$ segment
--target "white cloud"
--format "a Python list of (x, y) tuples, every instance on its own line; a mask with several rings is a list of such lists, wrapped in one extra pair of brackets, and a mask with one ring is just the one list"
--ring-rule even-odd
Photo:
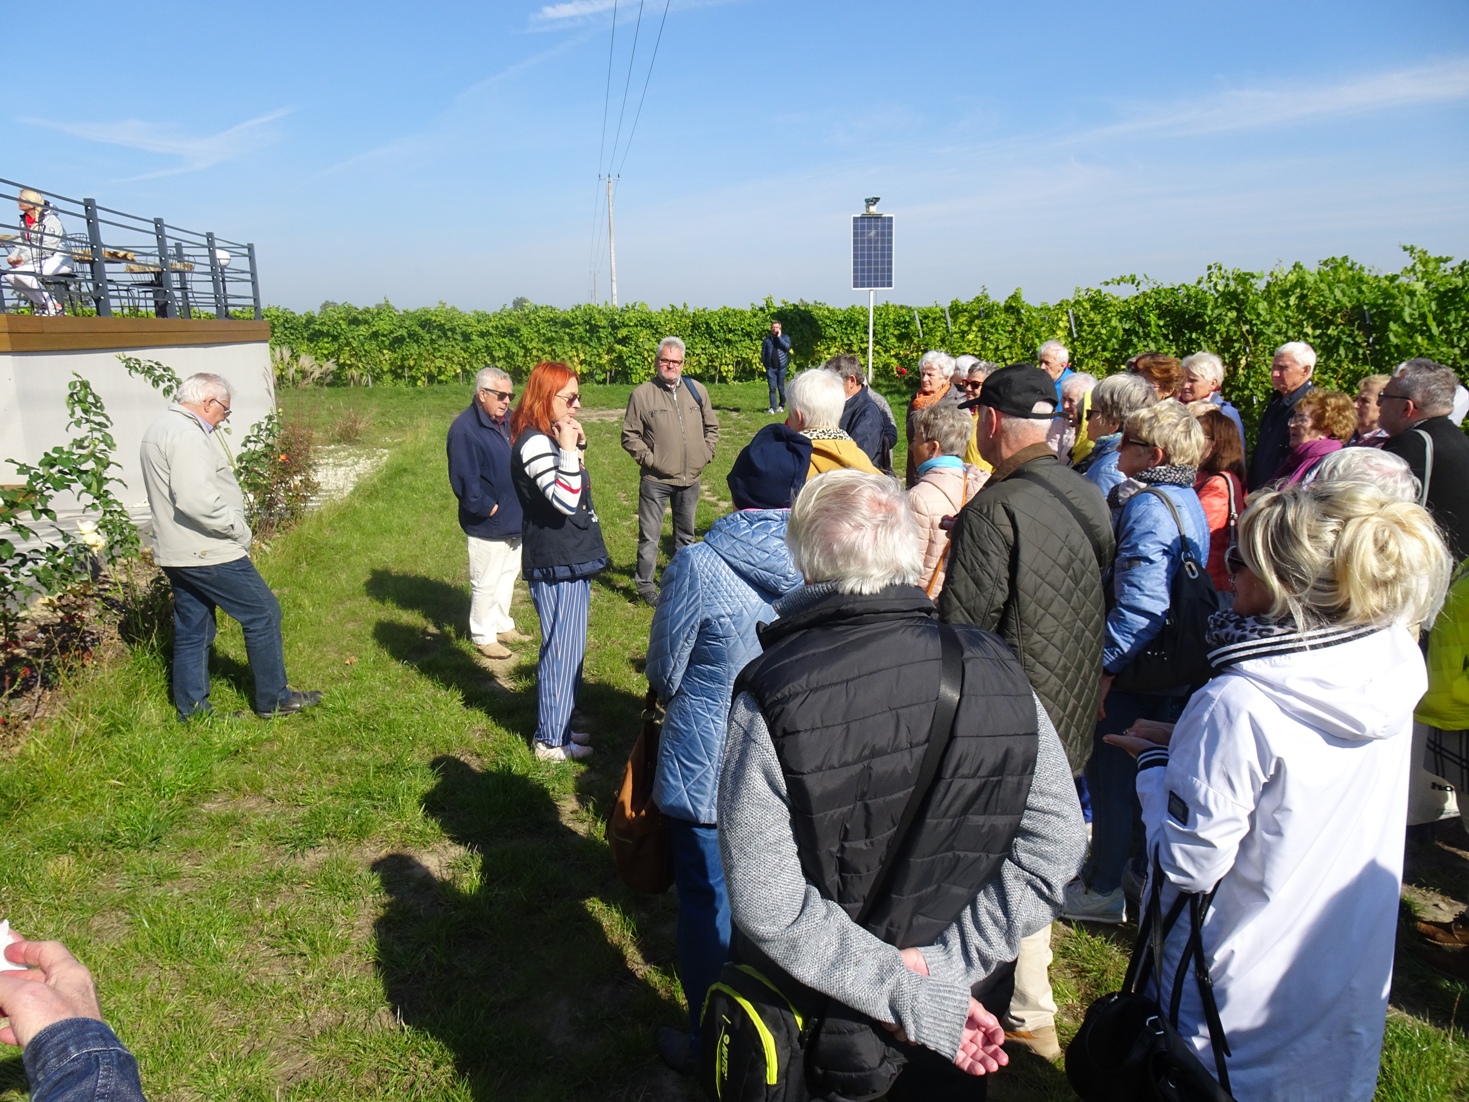
[(202, 170), (249, 154), (276, 140), (270, 124), (288, 115), (291, 109), (282, 108), (210, 135), (192, 136), (182, 133), (173, 125), (135, 120), (100, 123), (72, 123), (27, 117), (22, 122), (59, 131), (84, 140), (120, 146), (144, 152), (179, 158), (180, 163), (174, 167), (146, 174), (150, 177)]
[(616, 0), (566, 0), (562, 2), (544, 6), (532, 16), (533, 21), (545, 23), (585, 18), (614, 8)]

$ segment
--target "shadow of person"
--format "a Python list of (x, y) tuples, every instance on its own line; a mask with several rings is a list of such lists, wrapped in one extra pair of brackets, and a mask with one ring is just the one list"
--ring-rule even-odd
[(429, 619), (441, 632), (463, 635), (469, 619), (470, 597), (469, 588), (422, 575), (402, 573), (387, 569), (373, 569), (364, 587), (367, 595), (380, 603), (389, 604), (405, 610), (417, 612)]
[(479, 862), (469, 871), (450, 863), (436, 871), (414, 854), (390, 852), (372, 865), (389, 899), (375, 924), (378, 969), (389, 1004), (403, 1023), (430, 1035), (447, 1049), (475, 1099), (550, 1097), (633, 1097), (644, 1092), (654, 1064), (647, 1022), (677, 1020), (678, 1007), (650, 973), (639, 931), (624, 915), (624, 898), (604, 846), (575, 827), (575, 821), (536, 780), (504, 767), (481, 770), (455, 756), (435, 759), (436, 784), (423, 798), (424, 811)]
[(535, 727), (537, 651), (531, 644), (521, 649), (513, 661), (506, 664), (503, 676), (483, 666), (466, 645), (436, 628), (429, 629), (392, 620), (380, 620), (373, 627), (373, 639), (393, 658), (414, 667), (437, 684), (458, 694), (464, 705), (481, 712), (506, 729), (528, 733)]

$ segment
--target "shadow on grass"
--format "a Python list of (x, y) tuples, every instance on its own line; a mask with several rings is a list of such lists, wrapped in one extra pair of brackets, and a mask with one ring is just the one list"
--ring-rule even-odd
[(0, 1091), (13, 1090), (19, 1092), (25, 1092), (28, 1088), (28, 1083), (22, 1059), (18, 1053), (12, 1057), (0, 1058)]
[(423, 799), (424, 809), (452, 839), (478, 856), (477, 874), (464, 878), (468, 892), (406, 853), (387, 854), (372, 866), (390, 900), (375, 925), (378, 967), (389, 1003), (403, 1022), (432, 1036), (449, 1050), (475, 1099), (641, 1096), (652, 1065), (651, 1023), (678, 1020), (679, 1008), (648, 976), (637, 922), (628, 921), (618, 903), (622, 896), (604, 846), (564, 823), (549, 792), (533, 778), (509, 771), (481, 770), (447, 755), (432, 762), (438, 781)]

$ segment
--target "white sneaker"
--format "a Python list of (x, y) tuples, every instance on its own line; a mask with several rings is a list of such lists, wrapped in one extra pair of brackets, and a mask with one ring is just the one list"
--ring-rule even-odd
[(776, 412), (775, 408), (771, 407), (767, 409), (767, 416), (773, 416)]
[(572, 730), (568, 734), (568, 741), (573, 744), (579, 746), (589, 746), (591, 739), (591, 735), (586, 732)]
[(1066, 920), (1121, 925), (1125, 920), (1125, 897), (1121, 886), (1109, 893), (1100, 893), (1087, 888), (1082, 880), (1076, 879), (1065, 886), (1064, 901), (1060, 916)]
[(553, 747), (538, 741), (535, 745), (535, 755), (538, 760), (552, 762), (560, 762), (580, 760), (590, 756), (593, 752), (590, 746), (569, 743)]

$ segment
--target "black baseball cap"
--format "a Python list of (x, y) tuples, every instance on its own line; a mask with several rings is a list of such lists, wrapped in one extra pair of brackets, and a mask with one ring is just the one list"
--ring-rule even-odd
[[(968, 409), (978, 406), (987, 406), (1013, 417), (1033, 419), (1052, 419), (1056, 414), (1057, 406), (1055, 384), (1050, 375), (1041, 368), (1029, 363), (1015, 363), (995, 371), (985, 378), (980, 396), (959, 403), (959, 408)], [(1034, 412), (1038, 403), (1048, 403), (1049, 409), (1045, 412)]]

